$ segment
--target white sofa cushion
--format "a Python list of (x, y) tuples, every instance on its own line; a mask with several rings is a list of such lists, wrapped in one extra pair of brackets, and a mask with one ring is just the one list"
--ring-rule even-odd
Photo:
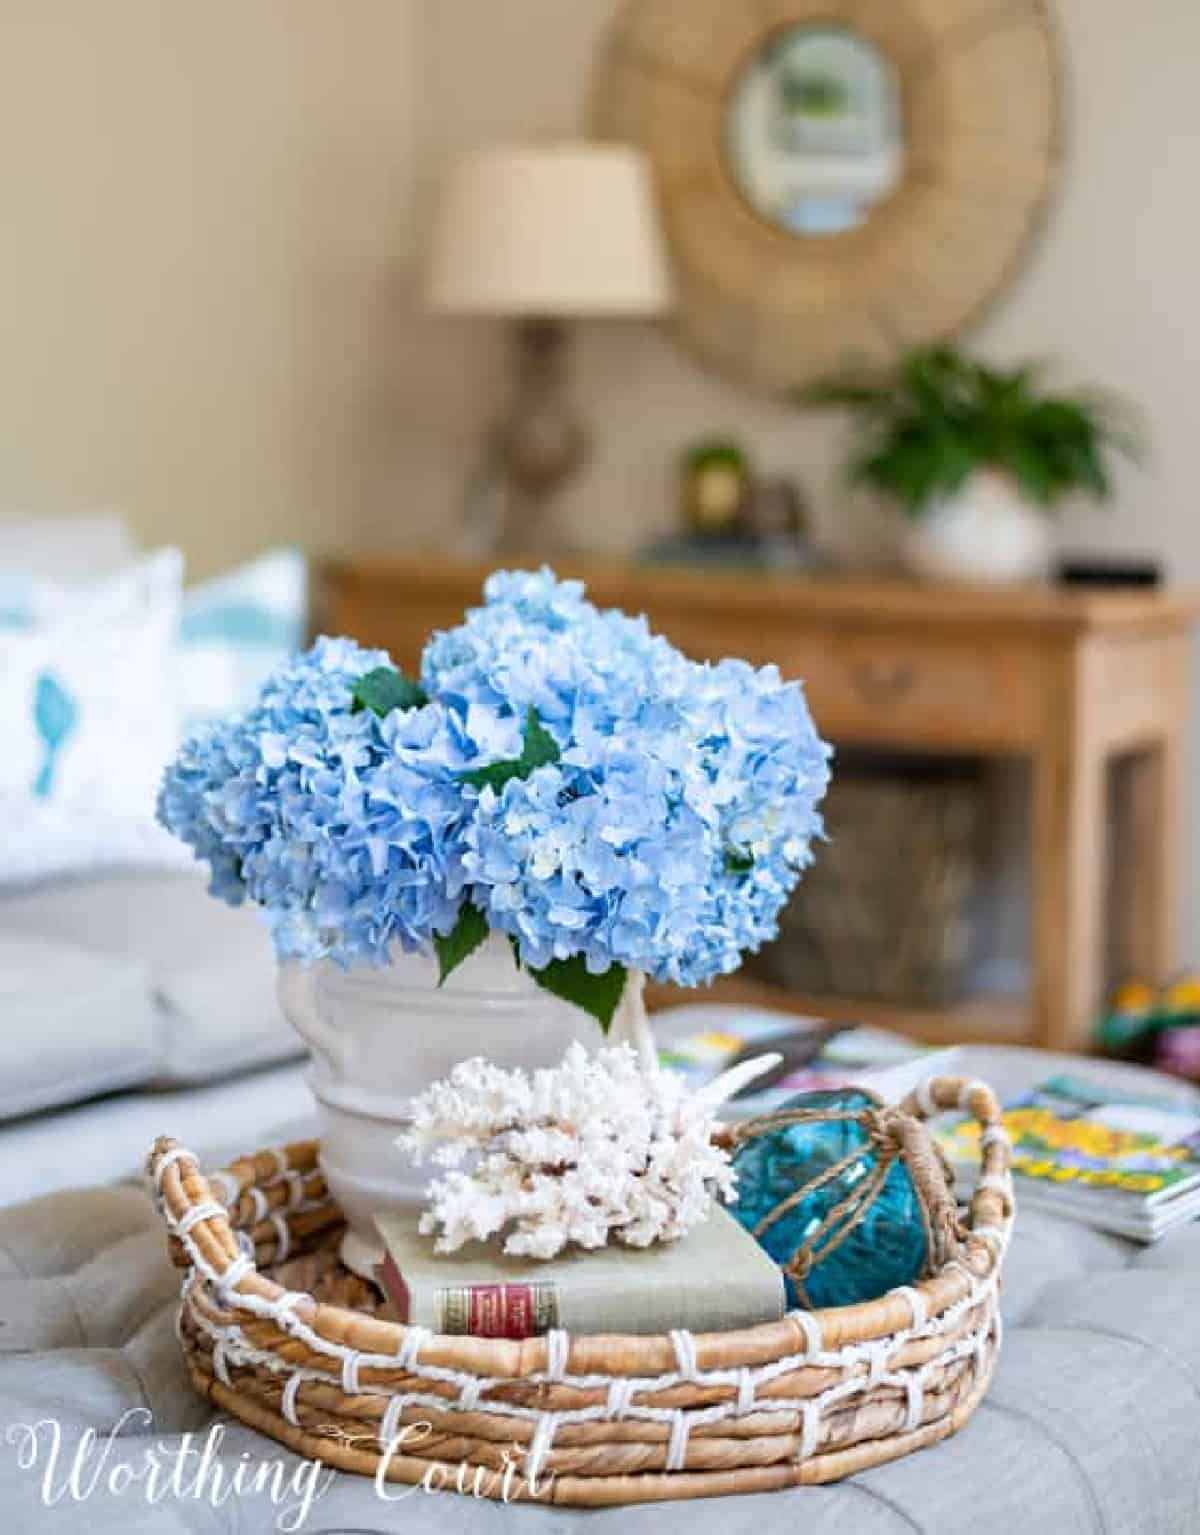
[[(315, 1135), (315, 1107), (302, 1063), (290, 1062), (203, 1085), (122, 1092), (0, 1123), (0, 1208), (67, 1187), (92, 1187), (120, 1180), (141, 1180), (149, 1147), (164, 1128), (211, 1153), (207, 1165), (220, 1166), (274, 1138), (277, 1126), (284, 1141)], [(3, 1347), (3, 1331), (0, 1327), (0, 1354)]]
[[(280, 1013), (275, 996), (275, 964), (267, 931), (250, 909), (232, 910), (208, 896), (204, 878), (196, 871), (126, 871), (60, 881), (0, 896), (0, 932), (7, 939), (5, 955), (20, 956), (22, 943), (60, 942), (136, 973), (155, 1026), (154, 1044), (139, 1082), (174, 1085), (198, 1083), (302, 1055), (303, 1045)], [(53, 989), (43, 985), (30, 1007), (52, 1011)], [(0, 955), (0, 976), (7, 967)], [(86, 1030), (76, 1047), (86, 1044)]]
[(143, 1082), (154, 1073), (159, 1054), (160, 1024), (145, 967), (133, 960), (96, 953), (55, 938), (0, 932), (0, 1120), (75, 1101)]

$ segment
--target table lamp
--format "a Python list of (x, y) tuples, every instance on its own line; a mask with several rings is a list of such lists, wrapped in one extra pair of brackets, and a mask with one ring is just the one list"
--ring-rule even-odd
[(491, 471), (505, 480), (507, 505), (498, 522), (495, 546), (506, 551), (550, 548), (556, 542), (546, 519), (555, 494), (587, 458), (590, 436), (570, 401), (566, 372), (566, 320), (585, 317), (651, 317), (670, 306), (670, 279), (647, 166), (636, 150), (620, 145), (575, 143), (488, 147), (465, 156), (453, 169), (436, 222), (428, 280), (428, 305), (434, 312), (500, 316), (515, 321), (516, 387), (512, 405), (493, 434)]

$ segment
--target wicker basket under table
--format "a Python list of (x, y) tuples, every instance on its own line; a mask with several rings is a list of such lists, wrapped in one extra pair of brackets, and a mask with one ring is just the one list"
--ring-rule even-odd
[(917, 1114), (963, 1108), (983, 1125), (981, 1170), (960, 1255), (933, 1277), (864, 1304), (802, 1313), (751, 1329), (709, 1335), (569, 1336), (562, 1331), (522, 1342), (436, 1335), (382, 1319), (380, 1294), (340, 1266), (336, 1253), (343, 1222), (319, 1171), (317, 1142), (305, 1142), (248, 1156), (205, 1178), (191, 1154), (166, 1137), (155, 1144), (149, 1164), (176, 1264), (186, 1269), (178, 1331), (194, 1386), (220, 1408), (304, 1455), (341, 1469), (375, 1476), (382, 1457), (389, 1480), (459, 1488), (483, 1495), (592, 1506), (747, 1492), (831, 1481), (935, 1443), (964, 1425), (987, 1389), (1001, 1343), (997, 1283), (1013, 1217), (1008, 1144), (992, 1092), (982, 1083), (935, 1077), (905, 1102)]

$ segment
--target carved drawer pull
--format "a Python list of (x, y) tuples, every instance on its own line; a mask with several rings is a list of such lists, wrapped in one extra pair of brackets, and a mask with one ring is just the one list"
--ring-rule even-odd
[(917, 670), (911, 663), (900, 661), (865, 661), (851, 667), (851, 678), (858, 692), (873, 703), (882, 703), (892, 700), (898, 700), (911, 691), (918, 678)]

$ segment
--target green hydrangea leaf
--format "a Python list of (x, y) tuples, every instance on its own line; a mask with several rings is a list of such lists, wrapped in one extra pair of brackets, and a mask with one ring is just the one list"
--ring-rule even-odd
[(359, 678), (352, 691), (351, 713), (358, 713), (368, 708), (381, 719), (394, 710), (406, 711), (425, 706), (429, 698), (419, 683), (403, 676), (399, 670), (385, 666), (376, 668)]
[(482, 768), (469, 770), (461, 774), (460, 778), (463, 783), (478, 788), (490, 787), (498, 794), (510, 779), (522, 776), (518, 759), (510, 759), (491, 764)]
[(537, 768), (559, 762), (560, 752), (554, 737), (542, 725), (534, 709), (530, 707), (527, 712), (524, 728), (522, 752), (519, 758), (502, 760), (481, 768), (468, 770), (460, 775), (460, 780), (465, 784), (479, 788), (490, 787), (498, 794), (512, 778), (527, 779)]
[(602, 1032), (607, 1035), (626, 983), (626, 967), (613, 962), (602, 974), (590, 974), (581, 955), (565, 960), (552, 960), (539, 970), (529, 969), (529, 973), (539, 986), (556, 996), (581, 1008), (599, 1021)]
[(433, 940), (439, 966), (439, 987), (483, 943), (488, 934), (488, 927), (484, 914), (468, 902), (462, 906), (456, 924), (449, 934), (443, 937), (435, 935)]
[(522, 776), (526, 777), (537, 768), (556, 763), (560, 760), (560, 750), (552, 734), (542, 725), (533, 707), (528, 710), (525, 724), (521, 762), (523, 770)]
[(753, 857), (735, 850), (726, 850), (724, 857), (724, 868), (727, 873), (740, 875), (748, 873), (754, 868), (754, 861)]

